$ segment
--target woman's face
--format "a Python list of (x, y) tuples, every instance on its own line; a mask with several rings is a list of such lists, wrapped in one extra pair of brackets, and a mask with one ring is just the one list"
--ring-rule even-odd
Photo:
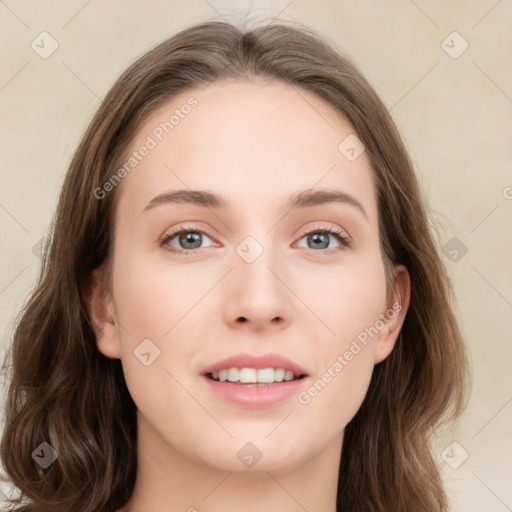
[[(368, 158), (352, 127), (326, 103), (309, 92), (279, 83), (224, 82), (180, 94), (145, 121), (132, 145), (125, 178), (102, 187), (105, 193), (120, 193), (115, 219), (112, 297), (104, 303), (114, 320), (103, 325), (97, 348), (107, 356), (121, 358), (127, 385), (138, 410), (139, 434), (144, 436), (145, 447), (163, 458), (174, 452), (206, 465), (230, 471), (244, 471), (254, 465), (261, 471), (282, 471), (301, 465), (334, 443), (340, 447), (343, 431), (360, 406), (368, 388), (374, 365), (384, 359), (392, 349), (407, 307), (408, 279), (403, 267), (397, 275), (403, 286), (402, 313), (397, 312), (398, 295), (387, 301), (384, 267), (379, 244), (377, 199)], [(283, 379), (282, 370), (258, 372), (258, 367), (287, 369), (306, 376), (296, 381), (254, 386), (254, 378)], [(229, 379), (241, 378), (247, 383), (214, 382), (205, 373), (221, 361), (215, 369), (250, 368), (226, 373)], [(260, 358), (269, 355), (283, 356), (287, 361)], [(221, 363), (232, 356), (242, 356), (240, 361)], [(323, 232), (330, 229), (344, 237)]]

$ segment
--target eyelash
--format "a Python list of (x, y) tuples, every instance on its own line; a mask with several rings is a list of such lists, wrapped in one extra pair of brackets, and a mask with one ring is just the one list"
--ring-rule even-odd
[[(160, 240), (159, 245), (165, 250), (172, 253), (179, 254), (190, 255), (201, 250), (201, 248), (191, 249), (176, 249), (166, 244), (178, 235), (191, 232), (205, 234), (211, 239), (213, 238), (204, 231), (193, 226), (186, 226), (167, 234), (167, 232)], [(352, 243), (350, 238), (344, 235), (342, 231), (332, 227), (330, 228), (326, 228), (314, 229), (303, 234), (300, 239), (312, 234), (324, 233), (333, 235), (340, 243), (340, 246), (346, 248), (350, 248)], [(327, 252), (329, 255), (333, 249), (328, 249), (320, 250), (310, 249), (311, 251), (318, 252)]]

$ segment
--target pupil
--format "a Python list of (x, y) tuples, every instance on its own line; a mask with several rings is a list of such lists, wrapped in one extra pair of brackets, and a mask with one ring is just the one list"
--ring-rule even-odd
[(322, 243), (323, 242), (325, 244), (321, 247), (324, 248), (328, 247), (329, 242), (328, 239), (328, 234), (324, 233), (318, 233), (316, 234), (310, 235), (313, 240), (315, 243), (318, 242)]
[(185, 244), (194, 244), (194, 242), (198, 242), (199, 240), (199, 244), (193, 247), (186, 247), (189, 248), (197, 248), (201, 245), (200, 234), (196, 232), (189, 232), (181, 236), (180, 242)]

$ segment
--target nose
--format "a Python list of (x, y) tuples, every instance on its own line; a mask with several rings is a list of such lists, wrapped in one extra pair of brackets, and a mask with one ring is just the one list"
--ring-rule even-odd
[(278, 263), (278, 258), (273, 251), (265, 249), (254, 261), (249, 262), (235, 254), (234, 267), (227, 277), (227, 285), (225, 289), (225, 305), (224, 309), (225, 321), (233, 327), (240, 328), (247, 323), (247, 327), (257, 331), (270, 328), (277, 329), (285, 328), (291, 322), (293, 309), (292, 300), (291, 283), (287, 283), (287, 274)]

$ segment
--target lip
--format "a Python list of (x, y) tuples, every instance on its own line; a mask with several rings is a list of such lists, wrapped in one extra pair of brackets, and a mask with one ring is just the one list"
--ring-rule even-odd
[[(254, 408), (268, 407), (277, 404), (298, 393), (310, 378), (305, 369), (287, 357), (274, 353), (258, 355), (243, 353), (219, 361), (205, 368), (202, 373), (201, 379), (208, 388), (224, 399), (239, 406)], [(304, 377), (291, 381), (285, 381), (260, 385), (250, 384), (238, 384), (227, 381), (221, 382), (209, 378), (207, 374), (234, 367), (239, 368), (247, 367), (256, 369), (273, 368), (282, 368), (286, 371), (292, 371), (295, 375)]]
[(284, 401), (292, 396), (296, 396), (304, 386), (309, 385), (310, 377), (304, 377), (297, 380), (261, 385), (237, 384), (227, 381), (221, 382), (210, 379), (206, 375), (202, 375), (201, 380), (208, 389), (214, 392), (222, 398), (238, 406), (252, 409), (269, 407)]
[(293, 361), (286, 357), (275, 353), (271, 353), (262, 355), (255, 355), (247, 353), (242, 353), (219, 361), (207, 367), (202, 372), (203, 377), (210, 373), (217, 372), (224, 369), (237, 368), (243, 368), (243, 367), (259, 369), (270, 368), (282, 368), (286, 371), (293, 371), (294, 375), (298, 376), (303, 375), (308, 375), (305, 369)]

